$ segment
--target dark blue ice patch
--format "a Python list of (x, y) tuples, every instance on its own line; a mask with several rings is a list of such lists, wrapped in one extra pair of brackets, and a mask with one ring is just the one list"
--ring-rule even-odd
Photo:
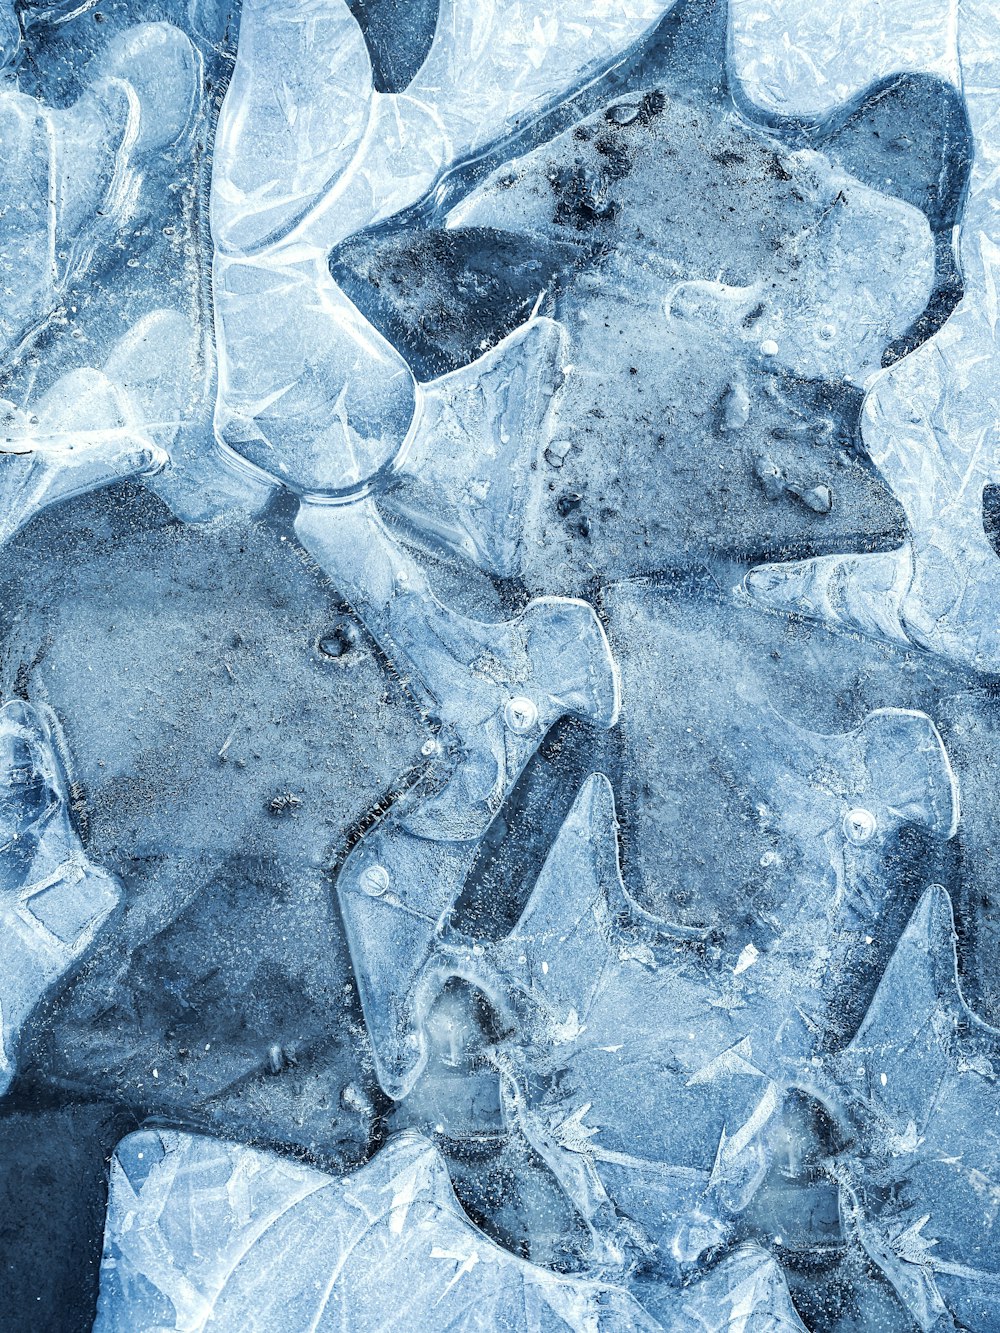
[(348, 0), (348, 4), (362, 31), (371, 59), (374, 87), (380, 94), (401, 93), (414, 78), (430, 51), (438, 21), (439, 0)]

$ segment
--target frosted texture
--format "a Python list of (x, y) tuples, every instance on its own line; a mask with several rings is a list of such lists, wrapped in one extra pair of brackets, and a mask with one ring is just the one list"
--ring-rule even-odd
[(314, 1333), (328, 1329), (727, 1333), (1000, 1333), (1000, 952), (997, 308), (1000, 17), (992, 0), (508, 0), (0, 0), (0, 1333)]

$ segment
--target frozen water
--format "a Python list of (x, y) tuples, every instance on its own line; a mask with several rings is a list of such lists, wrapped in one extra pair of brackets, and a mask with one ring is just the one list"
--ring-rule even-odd
[(91, 85), (71, 108), (50, 108), (22, 92), (7, 88), (0, 91), (0, 121), (6, 146), (3, 179), (4, 290), (0, 324), (0, 347), (5, 360), (18, 352), (51, 318), (56, 304), (80, 273), (101, 259), (113, 234), (133, 217), (139, 204), (140, 174), (148, 158), (176, 141), (188, 125), (199, 76), (197, 53), (185, 35), (167, 23), (138, 26), (103, 52)]
[(984, 493), (997, 471), (993, 416), (985, 386), (996, 378), (996, 239), (994, 163), (997, 155), (995, 104), (996, 15), (992, 6), (969, 4), (963, 8), (962, 38), (949, 29), (949, 52), (962, 68), (975, 155), (959, 246), (965, 289), (963, 301), (947, 325), (878, 383), (867, 405), (863, 432), (869, 453), (905, 507), (912, 537), (898, 552), (876, 557), (837, 557), (752, 571), (746, 583), (750, 594), (767, 605), (792, 608), (865, 632), (903, 638), (980, 670), (995, 671), (998, 658), (994, 614), (998, 567), (996, 553), (984, 530)]
[(5, 1092), (15, 1072), (18, 1043), (22, 1026), (43, 997), (79, 961), (118, 904), (121, 892), (112, 877), (89, 861), (71, 821), (69, 785), (59, 751), (61, 739), (52, 713), (12, 700), (0, 710), (0, 888), (2, 895), (2, 939), (0, 950), (0, 1092)]
[[(770, 1161), (761, 1135), (780, 1110), (783, 1089), (815, 1079), (814, 1063), (838, 1018), (827, 1007), (850, 976), (865, 968), (864, 938), (880, 930), (881, 905), (874, 901), (861, 864), (841, 861), (806, 888), (807, 842), (797, 855), (802, 897), (772, 907), (773, 939), (734, 928), (705, 954), (703, 932), (646, 914), (627, 894), (619, 871), (612, 795), (607, 779), (597, 774), (587, 781), (562, 828), (520, 921), (482, 977), (507, 1008), (517, 1040), (507, 1058), (526, 1072), (530, 1111), (565, 1150), (583, 1155), (617, 1206), (649, 1232), (654, 1252), (675, 1254), (697, 1233), (710, 1245), (727, 1217), (744, 1211)], [(817, 790), (812, 811), (797, 805), (792, 823), (827, 852), (858, 847), (887, 835), (887, 812), (911, 798), (934, 801), (922, 764), (905, 776), (897, 758), (928, 746), (941, 757), (939, 740), (916, 738), (926, 719), (876, 714), (851, 738), (826, 738), (826, 755), (812, 763), (841, 794), (838, 816), (823, 810), (824, 796)], [(849, 768), (863, 756), (870, 784), (867, 807), (849, 805), (859, 787)], [(666, 1174), (656, 1191), (649, 1186), (667, 1166), (684, 1170)], [(658, 1197), (662, 1188), (671, 1190), (669, 1207)], [(503, 993), (509, 977), (518, 993)], [(798, 781), (788, 787), (800, 801)], [(476, 959), (463, 963), (475, 975)], [(908, 744), (895, 744), (909, 730)]]
[[(306, 8), (280, 0), (251, 0), (243, 9), (238, 62), (220, 120), (212, 202), (217, 336), (221, 359), (216, 428), (221, 443), (265, 473), (303, 492), (336, 495), (360, 489), (395, 459), (407, 439), (419, 402), (410, 366), (339, 288), (327, 269), (328, 248), (352, 231), (416, 202), (449, 163), (500, 132), (517, 114), (566, 88), (569, 79), (639, 36), (667, 7), (659, 0), (631, 2), (609, 23), (585, 0), (565, 0), (553, 10), (528, 4), (474, 14), (467, 4), (444, 5), (427, 59), (404, 95), (373, 91), (370, 58), (360, 29), (344, 0), (316, 0)], [(332, 117), (340, 127), (336, 138), (324, 133)]]
[(717, 1266), (708, 1276), (681, 1295), (673, 1295), (661, 1317), (666, 1328), (681, 1333), (725, 1333), (734, 1328), (744, 1328), (750, 1333), (801, 1333), (805, 1329), (794, 1308), (779, 1264), (767, 1253), (753, 1246), (747, 1246), (736, 1251)]
[(20, 0), (0, 5), (0, 116), (6, 129), (0, 231), (0, 869), (3, 873), (0, 1104), (0, 1331), (101, 1329), (538, 1328), (855, 1332), (1000, 1328), (997, 1218), (1000, 917), (994, 595), (999, 526), (994, 438), (996, 20), (986, 1), (817, 5), (801, 0), (176, 0)]
[(487, 571), (505, 579), (518, 576), (523, 562), (519, 520), (532, 501), (534, 474), (542, 467), (545, 445), (544, 423), (556, 391), (562, 381), (565, 341), (560, 326), (550, 319), (534, 318), (508, 336), (477, 362), (457, 369), (426, 384), (421, 415), (385, 503), (410, 530), (440, 542)]
[(450, 611), (435, 597), (417, 563), (392, 541), (372, 505), (332, 506), (303, 504), (296, 521), (296, 533), (352, 604), (396, 669), (411, 674), (411, 687), (423, 688), (441, 729), (423, 748), (429, 761), (425, 775), (358, 844), (338, 874), (338, 892), (368, 1027), (373, 1039), (382, 1086), (397, 1098), (407, 1093), (423, 1059), (416, 992), (436, 938), (470, 870), (480, 842), (534, 750), (558, 718), (569, 712), (609, 728), (618, 718), (618, 681), (606, 638), (591, 606), (566, 599), (533, 600), (513, 623), (486, 625)]
[[(940, 737), (928, 717), (903, 709), (870, 711), (856, 700), (845, 716), (818, 712), (814, 698), (843, 657), (842, 643), (816, 635), (804, 648), (812, 658), (825, 651), (830, 659), (810, 676), (781, 660), (789, 642), (782, 626), (756, 622), (708, 597), (699, 598), (648, 584), (633, 583), (616, 587), (605, 599), (611, 634), (622, 673), (624, 706), (620, 732), (625, 759), (622, 786), (634, 848), (633, 887), (638, 899), (671, 920), (730, 935), (735, 924), (745, 920), (757, 949), (787, 927), (800, 910), (808, 933), (821, 913), (840, 915), (837, 930), (847, 928), (846, 914), (873, 937), (895, 887), (887, 874), (885, 854), (902, 822), (919, 825), (938, 838), (952, 837), (957, 829), (959, 810), (956, 780)], [(656, 775), (675, 762), (683, 767), (687, 783), (657, 783)], [(711, 644), (712, 676), (706, 680), (699, 653)], [(740, 829), (739, 839), (712, 836), (713, 828)]]
[[(129, 477), (153, 478), (171, 470), (171, 452), (183, 451), (182, 433), (195, 408), (191, 381), (192, 365), (187, 346), (189, 326), (178, 312), (165, 309), (150, 312), (112, 347), (102, 371), (88, 367), (67, 371), (37, 399), (20, 408), (3, 399), (3, 436), (0, 440), (0, 493), (4, 500), (0, 523), (0, 543), (7, 540), (46, 506)], [(176, 496), (173, 475), (165, 477), (165, 489)]]
[(0, 6), (0, 68), (13, 64), (16, 60), (19, 53), (21, 41), (20, 27), (13, 0), (4, 0)]
[[(1000, 1031), (985, 1024), (966, 1005), (958, 988), (952, 907), (946, 891), (935, 885), (924, 895), (899, 942), (863, 1023), (842, 1058), (843, 1075), (863, 1130), (850, 1167), (859, 1233), (871, 1256), (886, 1273), (922, 1330), (930, 1328), (950, 1310), (967, 1327), (988, 1327), (1000, 1300), (1000, 1214), (985, 1182), (994, 1179), (1000, 1160), (1000, 1115), (996, 1092)], [(891, 1196), (876, 1201), (875, 1180), (883, 1187), (891, 1179), (896, 1187)], [(969, 1125), (978, 1127), (973, 1139), (966, 1136)]]
[(119, 487), (48, 510), (5, 549), (3, 693), (46, 700), (61, 721), (72, 756), (89, 855), (121, 878), (126, 910), (100, 937), (86, 967), (34, 1023), (29, 1037), (31, 1084), (43, 1100), (60, 1087), (75, 1101), (114, 1100), (137, 1116), (180, 1118), (272, 1142), (307, 1144), (341, 1164), (363, 1155), (373, 1121), (373, 1084), (328, 867), (344, 830), (354, 830), (392, 786), (406, 758), (417, 764), (428, 732), (334, 593), (286, 533), (252, 518), (182, 527), (145, 489)]
[(832, 112), (875, 83), (898, 72), (927, 71), (956, 84), (961, 80), (955, 41), (954, 10), (950, 0), (885, 0), (876, 7), (859, 0), (847, 0), (839, 5), (835, 14), (802, 0), (731, 0), (733, 68), (743, 92), (753, 104), (781, 114), (813, 117)]
[[(455, 172), (415, 210), (346, 238), (334, 251), (332, 271), (339, 285), (425, 380), (468, 365), (538, 308), (561, 322), (566, 345), (541, 438), (543, 459), (517, 522), (524, 542), (517, 569), (538, 590), (578, 591), (595, 570), (613, 579), (684, 560), (690, 550), (758, 551), (792, 542), (827, 550), (858, 541), (891, 542), (900, 513), (852, 449), (861, 394), (889, 346), (906, 337), (945, 278), (930, 227), (938, 219), (919, 181), (942, 179), (942, 165), (920, 138), (890, 191), (858, 145), (880, 129), (877, 104), (808, 136), (750, 123), (716, 98), (696, 102), (671, 92), (668, 66), (634, 69), (627, 98), (611, 79), (588, 90), (590, 114), (572, 115), (572, 105), (490, 155), (496, 169)], [(413, 503), (405, 467), (401, 491), (409, 519), (436, 534), (441, 501), (426, 492)], [(922, 111), (916, 93), (899, 107), (907, 121)], [(663, 75), (667, 92), (638, 80)]]
[(443, 1161), (431, 1143), (413, 1134), (396, 1137), (358, 1173), (339, 1180), (286, 1159), (171, 1131), (150, 1131), (130, 1136), (118, 1148), (112, 1168), (101, 1299), (95, 1329), (100, 1333), (147, 1328), (220, 1331), (352, 1328), (371, 1331), (403, 1321), (412, 1328), (572, 1330), (583, 1333), (598, 1326), (651, 1331), (659, 1327), (627, 1293), (611, 1285), (563, 1277), (525, 1263), (494, 1246), (472, 1227), (456, 1202)]

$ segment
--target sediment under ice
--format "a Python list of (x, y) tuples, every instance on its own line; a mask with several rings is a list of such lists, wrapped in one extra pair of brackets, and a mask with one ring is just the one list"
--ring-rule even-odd
[(130, 1330), (502, 1329), (829, 1330), (1000, 1330), (1000, 1051), (996, 639), (996, 16), (986, 0), (817, 6), (802, 0), (261, 0), (107, 4), (0, 2), (0, 272), (0, 1090), (0, 1328)]

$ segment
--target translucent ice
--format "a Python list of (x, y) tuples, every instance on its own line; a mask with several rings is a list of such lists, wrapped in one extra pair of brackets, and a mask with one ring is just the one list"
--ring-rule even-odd
[(992, 1328), (1000, 1305), (1000, 1206), (994, 1185), (1000, 1165), (1000, 1103), (997, 1082), (1000, 1065), (1000, 1032), (981, 1021), (965, 1003), (958, 986), (952, 909), (948, 894), (937, 885), (926, 892), (902, 936), (861, 1027), (841, 1059), (842, 1078), (853, 1099), (862, 1136), (848, 1171), (860, 1239), (900, 1294), (921, 1329), (928, 1330), (949, 1310), (965, 1328)]
[[(146, 1), (0, 0), (2, 442), (0, 465), (0, 837), (2, 1038), (0, 1156), (5, 1314), (41, 1327), (87, 1323), (106, 1163), (113, 1158), (97, 1329), (556, 1328), (802, 1333), (999, 1328), (997, 1030), (986, 1025), (996, 929), (994, 595), (1000, 512), (995, 440), (997, 22), (985, 1), (731, 0), (687, 0), (184, 0), (163, 23)], [(67, 975), (106, 918), (108, 931), (75, 977)], [(960, 909), (962, 995), (948, 893)]]
[(371, 502), (346, 506), (301, 505), (295, 531), (356, 610), (397, 671), (409, 677), (441, 724), (441, 734), (427, 743), (428, 772), (355, 847), (339, 873), (338, 890), (366, 1017), (376, 1050), (381, 1082), (392, 1095), (400, 1096), (411, 1086), (422, 1060), (416, 991), (436, 938), (470, 869), (483, 835), (549, 728), (564, 714), (576, 714), (607, 728), (615, 723), (618, 709), (617, 675), (604, 632), (591, 606), (566, 599), (537, 599), (514, 622), (485, 625), (449, 610), (435, 597), (419, 565), (388, 534)]
[[(854, 896), (834, 879), (805, 881), (801, 898), (778, 910), (774, 942), (760, 948), (735, 930), (721, 951), (691, 950), (692, 933), (644, 912), (626, 893), (619, 871), (613, 799), (607, 779), (594, 774), (577, 796), (515, 930), (497, 949), (482, 984), (503, 997), (519, 1040), (507, 1056), (527, 1081), (529, 1110), (568, 1153), (581, 1155), (618, 1207), (642, 1226), (663, 1253), (679, 1253), (695, 1230), (713, 1244), (713, 1226), (742, 1211), (762, 1182), (769, 1160), (765, 1131), (780, 1111), (783, 1088), (809, 1084), (831, 1020), (827, 1007), (836, 997), (867, 930), (876, 930), (880, 909), (870, 882)], [(916, 749), (921, 720), (875, 716), (854, 736), (837, 740), (813, 771), (841, 766), (848, 784), (851, 752), (867, 761), (877, 815), (845, 804), (835, 826), (820, 797), (811, 811), (799, 804), (791, 822), (811, 828), (818, 844), (830, 847), (835, 836), (856, 847), (874, 836), (879, 820), (884, 830), (895, 800), (896, 770), (912, 746), (892, 742), (894, 725), (912, 729)], [(888, 746), (872, 739), (882, 725), (889, 728)], [(669, 1167), (702, 1174), (685, 1180)], [(516, 989), (503, 996), (505, 976)], [(476, 974), (475, 957), (463, 964)]]
[(765, 605), (799, 611), (848, 628), (909, 641), (979, 670), (995, 670), (1000, 657), (995, 614), (1000, 563), (983, 527), (984, 491), (1000, 472), (989, 389), (996, 377), (997, 273), (998, 244), (995, 169), (998, 150), (995, 115), (997, 17), (993, 5), (964, 4), (957, 52), (963, 71), (976, 156), (959, 234), (965, 296), (957, 311), (935, 337), (891, 369), (873, 388), (864, 419), (864, 436), (869, 453), (905, 508), (912, 535), (893, 555), (826, 558), (753, 570), (745, 583), (751, 595)]
[[(327, 251), (350, 232), (418, 200), (446, 164), (501, 129), (519, 111), (564, 88), (569, 79), (603, 55), (608, 60), (669, 7), (660, 0), (641, 0), (596, 23), (588, 0), (562, 0), (555, 12), (532, 5), (474, 15), (467, 5), (445, 6), (427, 62), (404, 95), (374, 93), (369, 56), (358, 24), (343, 0), (316, 0), (308, 7), (256, 0), (243, 8), (238, 62), (221, 117), (213, 182), (212, 223), (216, 247), (215, 292), (220, 368), (216, 431), (225, 448), (297, 490), (328, 495), (359, 490), (393, 462), (408, 436), (418, 405), (416, 385), (405, 361), (329, 277)], [(343, 129), (335, 138), (325, 133), (331, 114)]]
[(765, 1251), (754, 1246), (744, 1246), (728, 1256), (704, 1278), (680, 1294), (671, 1293), (664, 1303), (666, 1308), (658, 1313), (665, 1327), (673, 1333), (757, 1333), (806, 1333), (806, 1328), (795, 1311), (780, 1265)]
[[(443, 165), (498, 135), (520, 113), (567, 89), (572, 80), (601, 60), (610, 61), (671, 8), (671, 0), (631, 0), (611, 14), (596, 0), (560, 0), (550, 6), (522, 2), (503, 10), (444, 0), (429, 55), (404, 95), (374, 93), (369, 54), (354, 14), (343, 0), (315, 0), (307, 7), (255, 0), (243, 8), (239, 57), (221, 123), (213, 204), (213, 223), (218, 245), (245, 253), (291, 235), (312, 212), (337, 213), (356, 176), (368, 174), (379, 212), (391, 201), (396, 211), (417, 199)], [(428, 146), (437, 153), (407, 183), (404, 163), (418, 162)], [(335, 113), (341, 131), (336, 138), (324, 133), (325, 117)], [(400, 139), (392, 162), (380, 161), (393, 137)], [(409, 184), (409, 197), (399, 191)]]
[(426, 384), (418, 425), (382, 503), (419, 533), (456, 550), (480, 568), (503, 577), (515, 577), (522, 567), (522, 517), (534, 501), (534, 477), (540, 467), (545, 444), (544, 423), (563, 375), (564, 339), (558, 323), (536, 318), (510, 335), (479, 360)]
[(197, 95), (200, 67), (197, 53), (187, 37), (169, 23), (155, 23), (136, 27), (114, 41), (98, 61), (93, 83), (71, 108), (51, 108), (11, 87), (0, 90), (0, 123), (5, 149), (1, 191), (3, 199), (3, 279), (0, 307), (0, 354), (7, 361), (44, 329), (68, 284), (107, 258), (109, 240), (136, 212), (141, 175), (150, 158), (184, 133)]
[(20, 1029), (43, 996), (78, 962), (119, 902), (119, 890), (114, 880), (88, 860), (71, 821), (69, 785), (59, 751), (60, 740), (56, 721), (49, 711), (13, 700), (0, 707), (0, 1022), (0, 1093), (5, 1092), (14, 1075)]
[[(152, 474), (164, 466), (168, 455), (155, 439), (169, 442), (177, 431), (179, 405), (175, 400), (184, 387), (169, 378), (169, 361), (160, 360), (156, 380), (142, 388), (133, 384), (133, 396), (106, 373), (91, 368), (67, 372), (25, 412), (7, 401), (0, 401), (0, 541), (1, 545), (46, 506), (130, 476)], [(126, 371), (127, 352), (122, 348), (113, 350), (111, 369)]]
[(126, 1101), (134, 1118), (149, 1116), (325, 1153), (336, 1162), (357, 1162), (367, 1150), (376, 1087), (330, 871), (331, 854), (385, 794), (406, 762), (418, 762), (428, 731), (371, 644), (287, 530), (239, 515), (210, 523), (179, 524), (146, 486), (125, 484), (44, 512), (3, 550), (4, 650), (0, 658), (0, 691), (48, 701), (60, 720), (70, 748), (89, 857), (122, 874), (129, 910), (110, 926), (101, 949), (30, 1027), (30, 1077), (78, 1105)]
[[(805, 727), (805, 718), (826, 707), (830, 674), (782, 671), (788, 641), (782, 624), (727, 605), (711, 594), (696, 597), (648, 583), (633, 582), (610, 590), (604, 602), (623, 682), (621, 741), (626, 760), (617, 795), (627, 805), (633, 852), (631, 885), (643, 904), (676, 921), (731, 937), (737, 920), (747, 932), (736, 952), (749, 943), (762, 952), (802, 914), (792, 936), (809, 933), (823, 916), (840, 938), (827, 962), (831, 987), (856, 963), (869, 970), (881, 955), (863, 944), (865, 934), (878, 939), (895, 911), (893, 883), (885, 859), (901, 825), (911, 821), (939, 839), (955, 835), (959, 809), (956, 779), (939, 735), (928, 718), (907, 710), (877, 710), (845, 735), (828, 735), (837, 723)], [(826, 653), (831, 675), (846, 661), (842, 640), (817, 632), (810, 651)], [(662, 780), (677, 764), (683, 767), (684, 783)], [(841, 930), (861, 928), (853, 951)], [(701, 666), (706, 651), (714, 665), (709, 679)], [(843, 711), (853, 722), (860, 710), (856, 704)]]
[(0, 68), (13, 64), (17, 57), (20, 48), (21, 38), (20, 27), (13, 0), (0, 0)]
[[(962, 176), (918, 128), (925, 104), (900, 94), (901, 139), (919, 146), (890, 159), (889, 143), (874, 162), (866, 145), (883, 142), (882, 104), (875, 93), (845, 119), (813, 126), (752, 121), (719, 95), (718, 72), (681, 71), (673, 63), (682, 37), (665, 19), (640, 57), (635, 53), (529, 128), (500, 141), (476, 167), (452, 172), (415, 207), (340, 238), (330, 265), (339, 290), (400, 350), (420, 382), (465, 369), (469, 380), (491, 372), (482, 355), (540, 312), (561, 324), (565, 350), (541, 429), (542, 458), (511, 527), (518, 572), (535, 591), (579, 591), (592, 577), (619, 578), (684, 561), (692, 550), (738, 554), (789, 546), (885, 545), (901, 536), (901, 512), (852, 447), (862, 392), (891, 348), (925, 320), (937, 319), (949, 252), (936, 202), (960, 197)], [(685, 5), (675, 27), (705, 22), (709, 6)], [(462, 450), (476, 451), (476, 432), (467, 429)], [(423, 526), (442, 536), (433, 513)]]
[(834, 14), (806, 0), (730, 0), (733, 38), (732, 65), (742, 91), (754, 104), (782, 114), (812, 117), (833, 111), (879, 80), (898, 71), (928, 71), (958, 84), (959, 76), (951, 0), (886, 0), (875, 7), (862, 0), (844, 0)]
[(360, 1171), (340, 1179), (271, 1154), (166, 1130), (134, 1134), (120, 1144), (113, 1161), (96, 1333), (151, 1333), (155, 1330), (280, 1333), (292, 1328), (372, 1330), (394, 1327), (488, 1330), (528, 1327), (540, 1330), (654, 1330), (660, 1327), (627, 1293), (609, 1284), (563, 1277), (518, 1260), (493, 1244), (467, 1221), (456, 1201), (441, 1157), (430, 1143), (411, 1133), (394, 1138)]

